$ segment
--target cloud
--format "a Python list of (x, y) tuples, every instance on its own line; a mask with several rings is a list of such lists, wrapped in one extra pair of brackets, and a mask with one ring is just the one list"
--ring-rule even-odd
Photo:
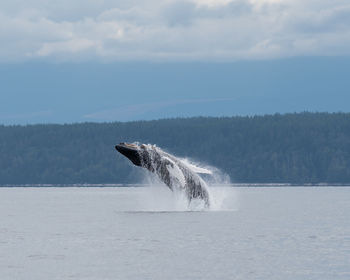
[(165, 61), (231, 61), (245, 59), (263, 59), (296, 56), (328, 55), (350, 55), (350, 5), (344, 0), (194, 0), (154, 0), (144, 1), (138, 0), (100, 1), (84, 0), (69, 1), (19, 0), (15, 1), (5, 0), (0, 3), (0, 62), (43, 60), (56, 61), (94, 60), (108, 62), (126, 60)]

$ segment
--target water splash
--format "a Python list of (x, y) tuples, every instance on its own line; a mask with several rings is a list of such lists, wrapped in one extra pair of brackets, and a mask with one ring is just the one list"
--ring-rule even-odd
[[(151, 186), (142, 201), (145, 211), (226, 211), (237, 210), (237, 200), (231, 186), (228, 192), (228, 186), (230, 186), (230, 180), (229, 176), (214, 167), (196, 162), (188, 158), (177, 159), (194, 173), (200, 173), (201, 185), (205, 188), (209, 195), (210, 207), (206, 207), (206, 202), (202, 199), (195, 199), (189, 200), (184, 187), (183, 173), (177, 175), (178, 171), (175, 167), (174, 170), (169, 170), (172, 174), (176, 181), (177, 182), (173, 182), (175, 186), (172, 193), (160, 179), (151, 172), (143, 171), (143, 185)], [(154, 149), (159, 152), (163, 152), (162, 150), (154, 145), (146, 144), (148, 145), (143, 145), (148, 149)]]

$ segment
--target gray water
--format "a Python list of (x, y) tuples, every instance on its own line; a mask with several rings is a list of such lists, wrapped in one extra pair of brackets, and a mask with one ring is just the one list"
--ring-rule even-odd
[(307, 188), (279, 187), (236, 188), (232, 187), (210, 189), (214, 198), (214, 211), (190, 211), (164, 187), (142, 188), (0, 188), (0, 280), (23, 279), (27, 280), (54, 279), (92, 279), (96, 280), (111, 279), (221, 279), (318, 279), (350, 279), (350, 188), (340, 187)]

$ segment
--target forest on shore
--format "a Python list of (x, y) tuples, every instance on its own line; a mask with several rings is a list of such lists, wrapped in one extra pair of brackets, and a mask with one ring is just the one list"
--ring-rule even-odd
[(114, 149), (115, 144), (122, 142), (152, 143), (179, 157), (186, 157), (218, 168), (229, 176), (234, 183), (281, 183), (304, 184), (331, 183), (350, 184), (350, 113), (301, 113), (238, 117), (202, 117), (167, 119), (147, 121), (96, 123), (19, 125), (9, 126), (0, 125), (0, 185), (25, 184), (140, 183), (142, 172)]

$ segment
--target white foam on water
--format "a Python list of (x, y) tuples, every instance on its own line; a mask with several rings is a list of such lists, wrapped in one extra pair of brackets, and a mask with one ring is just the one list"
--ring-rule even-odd
[(209, 211), (234, 211), (238, 210), (238, 200), (237, 193), (232, 186), (231, 182), (230, 177), (219, 169), (215, 167), (201, 163), (196, 162), (188, 158), (182, 159), (183, 162), (188, 163), (187, 166), (194, 172), (198, 173), (205, 183), (206, 186), (209, 193), (210, 202), (210, 206)]
[(172, 191), (154, 174), (147, 171), (143, 171), (144, 177), (142, 182), (145, 187), (140, 189), (138, 203), (138, 211), (166, 212), (185, 211), (189, 211), (188, 201), (186, 195), (183, 191), (178, 190)]
[(197, 211), (237, 211), (239, 208), (239, 202), (237, 193), (233, 186), (224, 186), (218, 185), (209, 187), (210, 203), (210, 207), (206, 208), (203, 200), (199, 199), (193, 199), (189, 204), (185, 193), (177, 191), (172, 192), (165, 184), (159, 182), (157, 183), (144, 185), (147, 187), (140, 187), (137, 196), (137, 203), (134, 211), (161, 212), (174, 212)]
[(209, 191), (211, 200), (210, 210), (213, 211), (237, 211), (239, 208), (239, 204), (238, 195), (233, 186), (225, 185), (227, 186), (221, 186), (223, 185), (215, 186), (215, 185), (209, 187)]

